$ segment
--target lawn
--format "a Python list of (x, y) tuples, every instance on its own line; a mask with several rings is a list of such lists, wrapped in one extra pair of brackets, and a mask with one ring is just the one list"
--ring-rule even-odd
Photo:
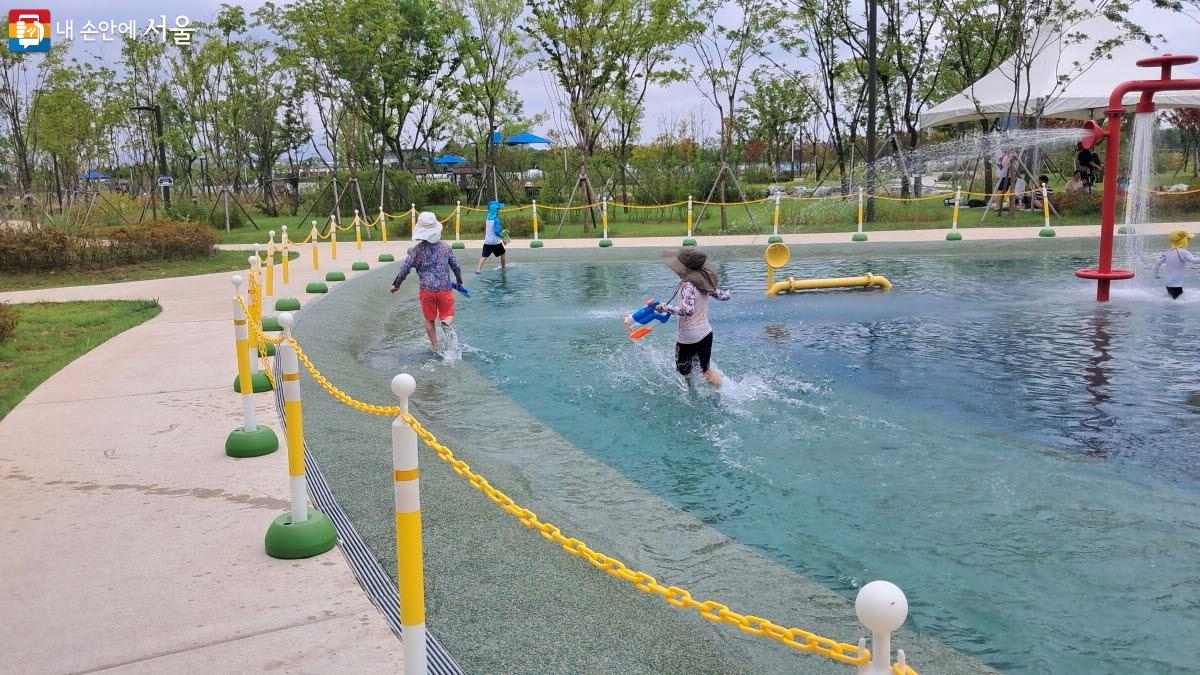
[[(243, 251), (217, 251), (211, 256), (199, 259), (149, 262), (92, 270), (71, 270), (29, 273), (0, 272), (0, 291), (9, 291), (68, 286), (90, 285), (196, 275), (245, 269), (247, 265), (247, 254)], [(299, 256), (298, 252), (293, 252), (290, 258), (294, 260)]]
[(6, 416), (21, 400), (46, 379), (74, 360), (110, 338), (157, 315), (162, 310), (157, 301), (151, 300), (131, 301), (83, 301), (52, 303), (36, 303), (12, 305), (21, 317), (12, 338), (0, 344), (0, 419)]

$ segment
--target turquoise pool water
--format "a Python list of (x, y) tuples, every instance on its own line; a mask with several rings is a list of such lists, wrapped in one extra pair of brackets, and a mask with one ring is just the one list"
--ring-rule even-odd
[(738, 540), (848, 596), (875, 577), (894, 581), (908, 593), (912, 626), (1005, 671), (1046, 673), (1165, 672), (1195, 668), (1200, 614), (1200, 470), (1195, 459), (1200, 418), (1196, 355), (1200, 291), (1172, 304), (1150, 283), (1119, 286), (1108, 306), (1092, 302), (1093, 287), (1071, 276), (1089, 261), (1083, 256), (1016, 252), (947, 257), (899, 253), (872, 257), (807, 256), (785, 270), (796, 277), (883, 273), (897, 283), (894, 292), (836, 291), (767, 299), (763, 294), (764, 267), (756, 254), (719, 251), (714, 253), (723, 282), (735, 291), (730, 303), (709, 303), (716, 336), (714, 359), (731, 381), (722, 392), (680, 385), (672, 370), (673, 322), (639, 342), (628, 341), (619, 319), (649, 295), (671, 294), (674, 276), (650, 252), (645, 263), (530, 263), (472, 278), (474, 298), (459, 303), (458, 332), (469, 346), (463, 358), (523, 407), (585, 451)]

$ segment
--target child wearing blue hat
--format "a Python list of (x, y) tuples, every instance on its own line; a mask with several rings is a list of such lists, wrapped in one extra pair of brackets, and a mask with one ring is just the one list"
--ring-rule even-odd
[(505, 205), (497, 201), (491, 201), (488, 205), (488, 212), (485, 220), (483, 249), (475, 273), (480, 274), (487, 257), (494, 255), (500, 259), (502, 269), (506, 267), (506, 252), (505, 245), (510, 242), (507, 232), (503, 229), (499, 212)]

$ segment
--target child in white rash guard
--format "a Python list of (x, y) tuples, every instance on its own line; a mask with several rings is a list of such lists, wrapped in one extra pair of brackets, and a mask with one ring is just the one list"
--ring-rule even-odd
[(1186, 249), (1190, 240), (1194, 235), (1184, 230), (1175, 230), (1168, 235), (1170, 249), (1163, 253), (1155, 265), (1154, 270), (1155, 279), (1160, 277), (1160, 269), (1165, 265), (1167, 272), (1164, 282), (1167, 291), (1172, 299), (1177, 299), (1182, 295), (1184, 282), (1189, 264), (1200, 264), (1200, 258)]
[(693, 247), (686, 247), (678, 250), (670, 249), (663, 252), (664, 263), (682, 279), (677, 291), (680, 298), (680, 305), (658, 304), (655, 310), (678, 316), (676, 344), (676, 367), (679, 374), (686, 377), (691, 373), (693, 359), (698, 360), (702, 374), (709, 383), (718, 388), (722, 385), (723, 377), (720, 372), (710, 367), (711, 352), (713, 340), (713, 329), (707, 318), (707, 302), (709, 297), (722, 301), (730, 299), (730, 291), (717, 288), (717, 275), (704, 252)]

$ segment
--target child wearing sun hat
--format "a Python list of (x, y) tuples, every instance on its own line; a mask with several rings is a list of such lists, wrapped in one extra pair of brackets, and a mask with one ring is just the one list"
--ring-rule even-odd
[(670, 249), (663, 251), (663, 262), (680, 277), (680, 283), (675, 293), (680, 299), (679, 305), (659, 304), (655, 310), (678, 316), (675, 356), (677, 372), (686, 378), (692, 371), (693, 361), (698, 361), (701, 372), (708, 382), (719, 389), (724, 379), (720, 372), (710, 366), (711, 353), (713, 341), (713, 329), (707, 318), (707, 302), (710, 297), (722, 301), (730, 299), (730, 291), (717, 288), (717, 272), (708, 261), (706, 253), (696, 247), (685, 247), (681, 249)]
[(416, 269), (420, 281), (418, 298), (425, 321), (426, 332), (434, 351), (438, 350), (436, 323), (439, 319), (444, 329), (450, 333), (455, 311), (453, 288), (450, 278), (451, 271), (459, 287), (463, 284), (461, 270), (450, 246), (440, 240), (442, 225), (433, 212), (421, 212), (418, 217), (413, 232), (413, 240), (418, 242), (411, 247), (406, 258), (403, 262), (390, 290), (393, 294), (397, 291), (411, 270)]
[(1200, 258), (1187, 249), (1189, 242), (1195, 235), (1183, 230), (1175, 230), (1168, 234), (1170, 248), (1161, 255), (1154, 268), (1155, 278), (1160, 278), (1160, 269), (1165, 265), (1168, 271), (1164, 280), (1166, 290), (1172, 299), (1178, 299), (1183, 294), (1183, 285), (1187, 272), (1189, 264), (1200, 264)]

